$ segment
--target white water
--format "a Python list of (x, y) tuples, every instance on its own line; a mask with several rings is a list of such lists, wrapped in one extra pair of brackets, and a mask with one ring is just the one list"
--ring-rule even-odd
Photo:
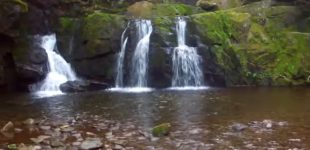
[(131, 76), (130, 74), (131, 80), (131, 86), (136, 88), (140, 87), (147, 87), (147, 81), (148, 61), (149, 49), (150, 37), (153, 30), (151, 21), (149, 20), (145, 20), (141, 19), (143, 20), (136, 20), (135, 23), (137, 30), (138, 42), (136, 47), (132, 58), (131, 71)]
[(128, 39), (128, 37), (125, 38), (125, 34), (128, 28), (128, 25), (122, 34), (121, 41), (121, 50), (118, 57), (117, 64), (117, 74), (115, 83), (115, 87), (118, 88), (122, 87), (124, 86), (123, 79), (123, 72), (124, 62), (126, 47)]
[(41, 40), (41, 47), (44, 48), (47, 54), (48, 58), (48, 62), (49, 66), (48, 67), (48, 71), (49, 71), (45, 79), (41, 82), (35, 85), (31, 86), (31, 90), (35, 92), (36, 95), (45, 96), (50, 96), (59, 94), (63, 94), (62, 93), (59, 86), (64, 83), (68, 81), (78, 80), (74, 72), (69, 64), (63, 59), (61, 55), (57, 54), (54, 50), (55, 50), (56, 40), (56, 35), (54, 34), (50, 34), (52, 35), (47, 35), (42, 37)]
[(153, 30), (151, 21), (149, 20), (135, 20), (134, 24), (136, 28), (138, 41), (132, 57), (130, 76), (130, 86), (125, 88), (123, 78), (124, 61), (126, 49), (126, 45), (129, 37), (125, 37), (125, 34), (129, 26), (125, 29), (122, 35), (121, 40), (121, 50), (118, 57), (117, 64), (117, 74), (115, 84), (115, 88), (112, 88), (107, 91), (118, 92), (132, 93), (149, 92), (153, 90), (153, 89), (147, 87), (147, 80), (148, 60), (150, 37)]
[(172, 89), (205, 89), (202, 87), (204, 81), (203, 77), (203, 73), (200, 66), (202, 58), (197, 54), (197, 51), (195, 47), (190, 47), (186, 45), (186, 26), (187, 24), (184, 18), (179, 17), (181, 18), (177, 18), (176, 28), (177, 30), (178, 47), (174, 48), (172, 57), (173, 65)]

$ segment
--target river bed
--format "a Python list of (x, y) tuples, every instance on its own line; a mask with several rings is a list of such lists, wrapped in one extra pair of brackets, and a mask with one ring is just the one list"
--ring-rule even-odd
[[(0, 149), (9, 146), (19, 146), (23, 143), (27, 146), (37, 146), (42, 149), (79, 149), (82, 143), (89, 138), (100, 139), (103, 149), (182, 149), (186, 150), (193, 149), (273, 149), (310, 149), (310, 88), (303, 87), (293, 88), (250, 88), (213, 88), (192, 91), (164, 90), (156, 90), (144, 93), (125, 93), (106, 91), (62, 95), (44, 98), (38, 98), (28, 94), (13, 94), (1, 95), (0, 108), (0, 122), (1, 128), (10, 121), (14, 124), (14, 131), (8, 135), (1, 133), (0, 138)], [(167, 136), (155, 137), (151, 135), (151, 128), (161, 123), (171, 123), (171, 130)], [(36, 143), (30, 138), (37, 138), (41, 135), (48, 136), (43, 140)], [(35, 122), (28, 124), (24, 122), (31, 119)], [(55, 140), (60, 143), (55, 145)]]

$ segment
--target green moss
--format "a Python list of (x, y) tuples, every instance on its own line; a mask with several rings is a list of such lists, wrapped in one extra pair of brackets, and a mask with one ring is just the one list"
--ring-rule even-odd
[(20, 6), (21, 6), (22, 13), (23, 12), (28, 12), (28, 4), (25, 2), (21, 0), (11, 0), (11, 2), (12, 2), (19, 5)]
[(119, 15), (109, 14), (96, 12), (96, 13), (91, 14), (84, 18), (83, 22), (83, 26), (82, 37), (83, 37), (88, 40), (86, 50), (93, 52), (95, 52), (100, 49), (102, 49), (104, 44), (103, 40), (108, 40), (112, 37), (115, 37), (114, 33), (118, 33), (118, 30), (123, 29), (121, 28), (125, 25), (124, 18), (124, 17)]
[(298, 16), (298, 12), (291, 12), (296, 9), (293, 7), (280, 6), (265, 10), (265, 23), (257, 21), (257, 16), (251, 16), (256, 14), (251, 12), (252, 15), (245, 13), (239, 13), (235, 12), (236, 9), (231, 10), (219, 11), (209, 13), (197, 14), (192, 17), (197, 29), (203, 40), (212, 46), (212, 51), (216, 57), (217, 64), (223, 69), (225, 74), (230, 74), (225, 77), (228, 85), (242, 84), (259, 85), (298, 85), (307, 83), (307, 79), (310, 75), (309, 63), (310, 61), (310, 35), (306, 33), (291, 32), (296, 28), (288, 24), (287, 16)]
[(194, 13), (196, 13), (200, 10), (197, 10), (195, 7), (184, 4), (157, 4), (153, 7), (152, 12), (153, 12), (152, 15), (156, 17), (157, 16), (185, 16), (190, 15)]
[(165, 136), (163, 135), (168, 135), (171, 129), (171, 124), (169, 123), (164, 123), (162, 124), (161, 124), (157, 126), (155, 126), (152, 130), (152, 135), (156, 137)]

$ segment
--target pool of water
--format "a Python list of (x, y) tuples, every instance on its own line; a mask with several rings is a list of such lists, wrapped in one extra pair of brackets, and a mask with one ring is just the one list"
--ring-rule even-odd
[[(296, 88), (209, 88), (202, 90), (155, 90), (145, 93), (125, 93), (109, 91), (104, 91), (74, 94), (61, 95), (53, 97), (43, 98), (36, 98), (28, 94), (1, 95), (0, 106), (0, 125), (3, 126), (9, 121), (18, 123), (28, 118), (34, 118), (41, 121), (42, 124), (49, 124), (62, 121), (65, 122), (73, 118), (80, 116), (84, 122), (78, 126), (83, 126), (83, 132), (89, 130), (103, 137), (105, 142), (110, 140), (105, 137), (106, 132), (112, 131), (112, 129), (107, 129), (101, 131), (92, 126), (107, 121), (113, 122), (110, 128), (117, 126), (117, 129), (113, 129), (115, 137), (127, 141), (123, 148), (144, 149), (233, 149), (252, 149), (281, 148), (288, 149), (293, 148), (302, 149), (310, 149), (310, 88), (304, 87)], [(169, 123), (172, 125), (170, 135), (156, 139), (149, 138), (143, 134), (139, 135), (140, 132), (148, 132), (152, 127), (162, 123)], [(0, 136), (0, 143), (4, 144), (17, 143), (21, 142), (28, 143), (31, 136), (36, 136), (23, 132), (9, 139)], [(242, 124), (247, 126), (246, 130), (239, 131), (235, 131), (233, 126), (236, 124)], [(265, 127), (265, 122), (272, 122), (272, 127)], [(129, 133), (137, 133), (130, 136), (124, 136)], [(40, 132), (35, 134), (44, 134)], [(71, 141), (67, 141), (69, 145)]]

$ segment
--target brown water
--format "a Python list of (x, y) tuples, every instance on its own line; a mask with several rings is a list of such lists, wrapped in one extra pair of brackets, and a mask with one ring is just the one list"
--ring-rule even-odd
[[(211, 89), (199, 91), (175, 91), (159, 90), (147, 93), (125, 93), (107, 92), (103, 91), (99, 92), (63, 95), (47, 98), (34, 98), (30, 95), (2, 95), (0, 103), (0, 125), (2, 126), (10, 120), (17, 124), (22, 121), (28, 118), (34, 118), (41, 121), (42, 124), (51, 124), (57, 122), (65, 122), (73, 118), (79, 117), (83, 118), (83, 122), (77, 125), (83, 132), (90, 131), (104, 137), (106, 133), (113, 130), (115, 138), (126, 141), (125, 148), (142, 149), (254, 149), (265, 149), (269, 148), (288, 149), (292, 148), (305, 149), (310, 149), (310, 88), (245, 88)], [(169, 122), (172, 126), (170, 135), (156, 139), (148, 138), (146, 135), (144, 139), (140, 132), (149, 132), (149, 129), (158, 124)], [(8, 139), (0, 136), (0, 143), (4, 144), (17, 143), (31, 143), (28, 138), (43, 133), (39, 132), (31, 134), (24, 132), (16, 134), (14, 138)], [(236, 123), (241, 123), (250, 127), (243, 131), (237, 132), (230, 127)], [(112, 122), (109, 128), (118, 127), (115, 129), (99, 130), (97, 127), (101, 122)], [(265, 126), (264, 121), (271, 120), (273, 125), (270, 128)], [(112, 139), (103, 139), (106, 141), (113, 144)], [(130, 136), (124, 136), (129, 133), (134, 133)], [(69, 145), (71, 141), (67, 141)]]

